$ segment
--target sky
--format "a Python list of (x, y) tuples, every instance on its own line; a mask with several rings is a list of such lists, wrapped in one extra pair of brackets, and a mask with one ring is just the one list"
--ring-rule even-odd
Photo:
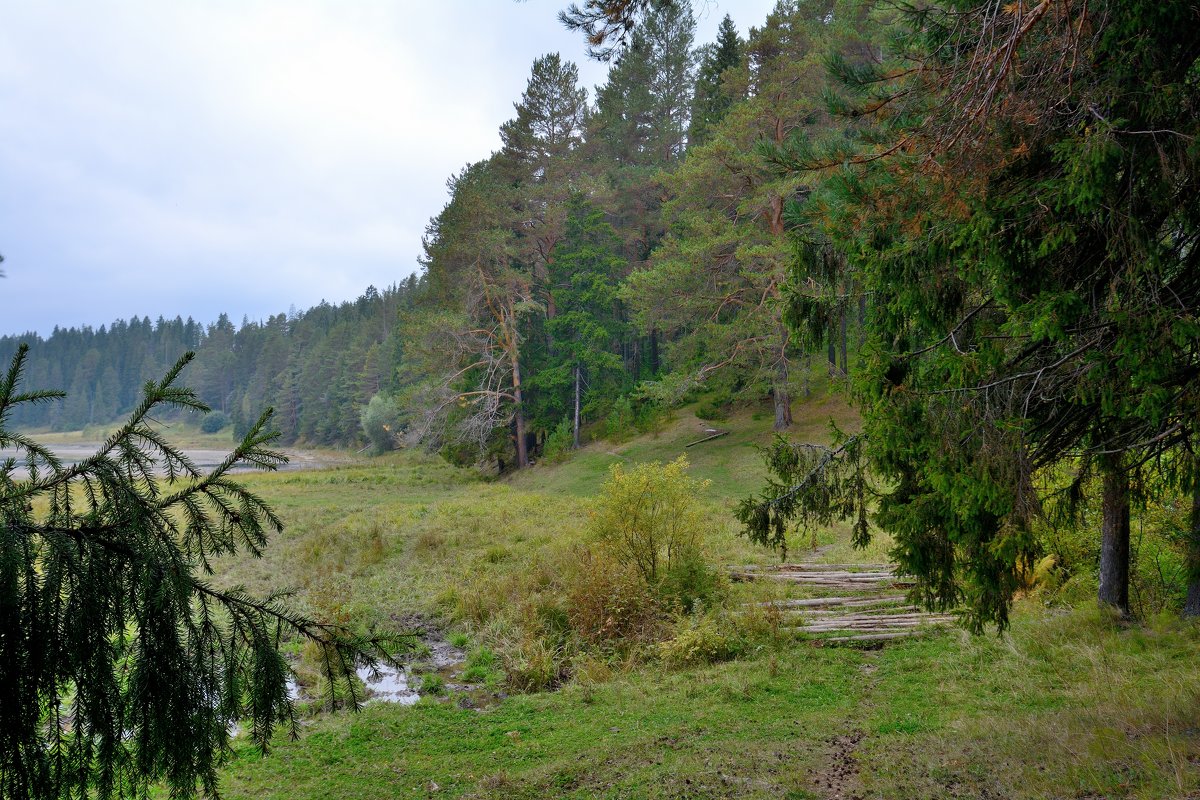
[[(369, 285), (389, 286), (417, 270), (423, 229), (447, 202), (446, 178), (499, 148), (498, 127), (512, 116), (536, 56), (555, 51), (580, 65), (581, 83), (590, 89), (604, 80), (607, 66), (586, 59), (583, 38), (564, 29), (555, 17), (568, 0), (340, 0), (204, 0), (24, 3), (0, 0), (0, 252), (5, 258), (0, 286), (0, 334), (49, 333), (56, 326), (100, 325), (137, 315), (212, 321), (224, 311), (234, 322), (359, 297)], [(698, 43), (712, 41), (723, 14), (730, 13), (743, 33), (764, 20), (774, 0), (695, 0)]]

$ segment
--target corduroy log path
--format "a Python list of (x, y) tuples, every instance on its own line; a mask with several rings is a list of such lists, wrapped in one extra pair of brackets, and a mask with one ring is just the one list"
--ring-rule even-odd
[(772, 566), (740, 566), (730, 570), (733, 580), (773, 581), (787, 584), (812, 597), (772, 601), (761, 604), (776, 608), (792, 622), (795, 630), (826, 643), (880, 642), (915, 635), (932, 626), (953, 622), (954, 615), (930, 613), (908, 603), (903, 591), (913, 585), (911, 580), (896, 575), (894, 567), (886, 564), (791, 563)]

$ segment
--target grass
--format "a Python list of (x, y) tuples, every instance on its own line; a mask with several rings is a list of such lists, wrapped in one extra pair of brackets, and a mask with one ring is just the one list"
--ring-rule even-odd
[(439, 797), (827, 797), (836, 781), (837, 736), (864, 735), (848, 758), (856, 773), (850, 779), (863, 797), (1076, 797), (1185, 798), (1200, 790), (1198, 733), (1200, 676), (1194, 666), (1197, 632), (1173, 626), (1129, 630), (1085, 611), (1051, 616), (1027, 608), (1011, 638), (1003, 640), (947, 633), (874, 651), (789, 646), (733, 662), (683, 671), (647, 667), (597, 685), (573, 685), (556, 693), (512, 697), (487, 712), (465, 711), (451, 704), (424, 701), (411, 709), (375, 706), (359, 714), (324, 717), (311, 724), (298, 742), (281, 743), (266, 760), (244, 748), (224, 774), (223, 789), (228, 797), (378, 798), (428, 796), (436, 784)]
[[(510, 696), (482, 711), (459, 708), (452, 691), (409, 708), (376, 704), (357, 714), (322, 715), (307, 721), (299, 741), (280, 741), (266, 759), (240, 740), (221, 778), (228, 798), (558, 797), (1023, 798), (1183, 798), (1200, 794), (1200, 630), (1169, 619), (1123, 625), (1088, 607), (1054, 610), (1028, 599), (1017, 607), (1010, 635), (973, 637), (951, 629), (873, 651), (816, 647), (784, 637), (758, 637), (735, 661), (675, 669), (660, 663), (598, 659), (577, 665), (575, 677), (557, 691)], [(228, 561), (218, 579), (258, 591), (299, 586), (299, 600), (321, 614), (335, 610), (361, 625), (404, 627), (415, 612), (451, 625), (450, 641), (467, 650), (474, 677), (499, 689), (504, 665), (497, 647), (519, 630), (511, 617), (468, 614), (471, 602), (507, 606), (553, 582), (586, 539), (587, 499), (598, 491), (615, 459), (670, 461), (698, 436), (701, 422), (685, 412), (654, 434), (617, 445), (596, 441), (558, 467), (536, 467), (508, 481), (485, 481), (429, 457), (405, 453), (320, 471), (250, 476), (245, 480), (274, 504), (289, 525), (260, 560)], [(754, 445), (770, 440), (769, 420), (745, 411), (715, 426), (731, 434), (686, 450), (696, 476), (714, 481), (708, 503), (708, 557), (719, 563), (765, 563), (774, 559), (737, 536), (727, 509), (763, 478)], [(817, 399), (798, 409), (799, 436), (816, 442), (826, 435), (825, 416), (852, 425), (853, 417), (835, 400)], [(849, 549), (847, 531), (837, 528), (817, 534), (822, 558), (833, 561), (886, 559), (887, 540), (864, 552)], [(740, 583), (732, 587), (731, 605), (786, 590)]]
[[(209, 434), (201, 432), (198, 422), (180, 421), (165, 423), (161, 425), (169, 441), (181, 448), (210, 449), (230, 449), (235, 443), (232, 426), (227, 426), (218, 432)], [(115, 423), (108, 425), (92, 425), (80, 430), (66, 431), (51, 431), (43, 429), (32, 429), (26, 432), (43, 445), (72, 445), (93, 444), (102, 442), (118, 429), (119, 425)]]

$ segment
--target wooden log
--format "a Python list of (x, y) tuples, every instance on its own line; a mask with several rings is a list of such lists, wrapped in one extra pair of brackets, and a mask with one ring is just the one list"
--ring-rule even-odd
[(918, 635), (922, 632), (915, 630), (911, 631), (905, 631), (885, 633), (865, 634), (837, 637), (830, 637), (817, 640), (822, 643), (836, 643), (859, 642), (882, 641), (911, 637)]
[(896, 602), (906, 600), (906, 595), (886, 595), (877, 597), (849, 596), (824, 597), (773, 601), (767, 601), (751, 604), (765, 607), (772, 606), (785, 609), (815, 607), (833, 607), (837, 606), (852, 607), (877, 603)]
[(698, 440), (685, 444), (685, 448), (689, 448), (696, 445), (727, 435), (730, 431), (722, 431)]

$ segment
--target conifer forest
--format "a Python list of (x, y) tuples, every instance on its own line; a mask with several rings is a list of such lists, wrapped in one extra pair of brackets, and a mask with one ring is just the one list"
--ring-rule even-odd
[[(136, 315), (106, 323), (0, 335), (0, 699), (0, 797), (389, 797), (1200, 798), (1200, 6), (1190, 0), (779, 0), (762, 20), (694, 0), (580, 0), (557, 13), (576, 48), (535, 57), (492, 153), (478, 152), (446, 179), (444, 205), (425, 224), (415, 272), (398, 263), (393, 283), (257, 319), (163, 317), (124, 298)], [(604, 64), (603, 82), (586, 86), (579, 65)], [(230, 453), (209, 468), (189, 447)], [(97, 454), (75, 459), (54, 448), (83, 443)], [(710, 42), (697, 33), (706, 14), (720, 18)]]

